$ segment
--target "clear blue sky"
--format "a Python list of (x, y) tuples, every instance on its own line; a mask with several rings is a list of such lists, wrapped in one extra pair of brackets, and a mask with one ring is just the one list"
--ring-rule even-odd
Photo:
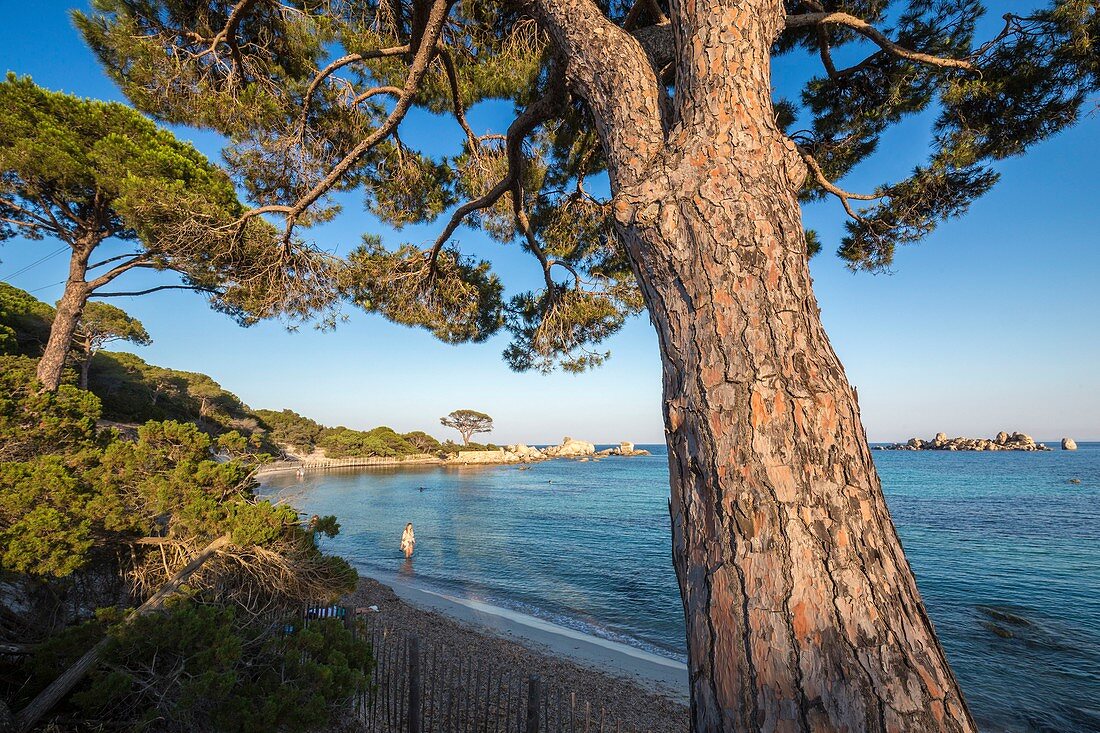
[[(991, 435), (1002, 429), (1021, 430), (1040, 438), (1100, 439), (1100, 235), (1096, 223), (1100, 161), (1100, 115), (1094, 113), (1077, 127), (1000, 166), (1003, 181), (964, 217), (942, 226), (924, 242), (899, 252), (891, 275), (851, 274), (831, 252), (841, 233), (842, 214), (831, 201), (806, 208), (806, 225), (819, 231), (827, 249), (811, 263), (825, 324), (858, 392), (871, 441), (926, 436), (941, 430), (953, 435)], [(580, 375), (512, 374), (500, 359), (506, 336), (478, 345), (446, 346), (425, 333), (356, 312), (334, 332), (288, 331), (271, 322), (243, 330), (190, 293), (167, 291), (139, 298), (111, 299), (144, 322), (155, 343), (133, 350), (151, 363), (209, 374), (253, 407), (291, 408), (327, 423), (363, 428), (385, 423), (399, 430), (425, 429), (443, 436), (437, 417), (459, 406), (480, 409), (496, 417), (495, 442), (550, 442), (566, 434), (595, 441), (662, 442), (659, 360), (655, 338), (647, 317), (633, 319), (609, 344), (614, 356), (602, 369)], [(73, 28), (66, 13), (83, 2), (0, 0), (0, 68), (30, 75), (43, 86), (85, 96), (124, 101)], [(14, 278), (8, 276), (58, 248), (58, 243), (12, 240), (0, 247), (0, 277), (51, 303), (59, 297), (67, 263), (64, 252)], [(916, 120), (892, 131), (879, 155), (843, 183), (855, 191), (897, 178), (926, 156), (927, 120)], [(357, 196), (350, 196), (341, 218), (314, 233), (324, 248), (347, 253), (365, 232), (381, 233), (388, 244), (431, 241), (442, 222), (393, 232), (363, 212)], [(461, 229), (456, 238), (466, 251), (491, 260), (511, 291), (527, 289), (537, 282), (535, 264), (515, 248), (492, 243), (476, 232)], [(456, 126), (449, 120), (416, 113), (402, 130), (405, 142), (429, 139), (428, 154), (451, 153), (457, 145)], [(504, 130), (510, 106), (495, 104), (476, 107), (471, 116), (476, 131)], [(816, 70), (799, 62), (781, 60), (776, 67), (776, 84), (793, 85)], [(176, 131), (217, 160), (220, 139), (203, 131)], [(138, 285), (161, 276), (129, 272), (127, 284)]]

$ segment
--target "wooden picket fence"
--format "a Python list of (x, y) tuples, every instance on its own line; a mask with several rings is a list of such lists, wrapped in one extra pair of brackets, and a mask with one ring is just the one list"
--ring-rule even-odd
[(504, 668), (456, 649), (423, 643), (417, 636), (396, 632), (369, 614), (357, 614), (351, 608), (306, 609), (304, 616), (307, 623), (315, 617), (338, 617), (356, 634), (366, 634), (370, 640), (374, 662), (368, 686), (356, 695), (353, 711), (364, 731), (382, 733), (641, 733), (636, 728), (623, 726), (605, 707), (595, 707), (572, 691), (567, 691), (544, 684), (539, 677), (520, 670)]

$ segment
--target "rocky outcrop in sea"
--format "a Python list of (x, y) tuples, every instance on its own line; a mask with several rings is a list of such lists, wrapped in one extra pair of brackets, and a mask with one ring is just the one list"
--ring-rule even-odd
[(595, 455), (600, 457), (613, 456), (641, 456), (650, 455), (649, 451), (642, 449), (636, 449), (633, 443), (624, 441), (619, 444), (619, 446), (598, 451)]
[(560, 445), (554, 446), (549, 446), (542, 451), (545, 456), (552, 457), (568, 457), (577, 458), (586, 456), (590, 457), (596, 454), (595, 446), (590, 442), (579, 440), (566, 436)]
[(927, 450), (962, 451), (1051, 451), (1049, 447), (1041, 443), (1037, 443), (1031, 436), (1019, 432), (1009, 433), (1001, 430), (994, 439), (960, 437), (950, 438), (943, 432), (938, 433), (930, 440), (923, 440), (915, 437), (904, 443), (888, 444), (874, 447), (879, 450), (906, 450), (910, 451)]
[(553, 458), (568, 458), (582, 460), (611, 456), (634, 456), (649, 455), (648, 451), (635, 449), (634, 444), (629, 442), (621, 442), (617, 447), (596, 451), (594, 444), (566, 436), (560, 444), (540, 449), (524, 444), (509, 445), (497, 450), (461, 451), (447, 460), (448, 463), (467, 464), (492, 464), (525, 463), (546, 460)]

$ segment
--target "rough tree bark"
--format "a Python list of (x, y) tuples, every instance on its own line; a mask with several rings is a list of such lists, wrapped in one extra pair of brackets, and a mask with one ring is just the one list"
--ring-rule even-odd
[(45, 391), (56, 391), (61, 384), (63, 371), (76, 329), (88, 300), (91, 290), (86, 280), (89, 258), (96, 244), (80, 242), (74, 245), (70, 260), (69, 273), (62, 297), (57, 304), (50, 336), (37, 368), (37, 379)]
[(673, 554), (687, 622), (692, 731), (974, 731), (973, 721), (925, 610), (882, 494), (859, 415), (856, 396), (824, 332), (811, 284), (797, 193), (806, 174), (793, 146), (775, 126), (771, 98), (769, 50), (783, 23), (782, 0), (699, 0), (671, 5), (678, 57), (676, 98), (666, 100), (638, 43), (605, 20), (591, 0), (538, 0), (539, 17), (565, 58), (571, 90), (589, 102), (608, 158), (617, 227), (638, 278), (660, 343), (671, 484)]

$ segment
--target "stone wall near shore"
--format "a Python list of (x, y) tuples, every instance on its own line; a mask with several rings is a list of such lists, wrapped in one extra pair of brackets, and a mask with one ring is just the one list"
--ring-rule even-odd
[(468, 464), (497, 464), (518, 462), (522, 459), (517, 455), (509, 452), (503, 449), (497, 450), (469, 451), (460, 451), (452, 458), (448, 460), (449, 463)]
[(287, 460), (274, 461), (260, 466), (255, 473), (258, 476), (274, 473), (302, 470), (309, 471), (351, 467), (422, 465), (440, 464), (444, 463), (443, 459), (430, 454), (414, 454), (409, 456), (395, 457), (358, 457), (333, 459)]

